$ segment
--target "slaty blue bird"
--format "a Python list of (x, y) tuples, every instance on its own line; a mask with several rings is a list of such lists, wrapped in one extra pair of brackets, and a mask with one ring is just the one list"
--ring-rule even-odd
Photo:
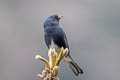
[[(58, 52), (56, 53), (59, 53), (62, 46), (64, 49), (67, 48), (69, 49), (69, 47), (66, 35), (62, 28), (60, 27), (59, 23), (60, 19), (64, 16), (58, 15), (53, 15), (49, 17), (45, 20), (44, 25), (44, 34), (45, 42), (48, 48), (56, 48), (54, 49)], [(70, 55), (70, 49), (68, 54), (68, 56), (67, 54), (64, 58), (64, 61), (68, 63), (70, 67), (76, 76), (80, 75), (78, 74), (83, 74), (83, 70), (77, 65)]]

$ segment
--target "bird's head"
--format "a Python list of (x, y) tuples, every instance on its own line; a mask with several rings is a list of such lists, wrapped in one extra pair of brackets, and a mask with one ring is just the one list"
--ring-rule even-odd
[(44, 27), (47, 26), (53, 26), (56, 25), (54, 26), (59, 25), (59, 20), (64, 16), (60, 15), (51, 15), (53, 16), (48, 17), (44, 23)]
[(47, 19), (51, 19), (53, 21), (58, 21), (59, 23), (59, 20), (64, 16), (60, 15), (53, 15), (51, 16)]

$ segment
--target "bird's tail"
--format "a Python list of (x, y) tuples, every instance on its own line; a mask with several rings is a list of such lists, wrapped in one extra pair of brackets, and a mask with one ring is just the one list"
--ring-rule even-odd
[(83, 70), (78, 66), (72, 58), (68, 55), (68, 57), (67, 55), (64, 59), (69, 65), (72, 70), (77, 77), (79, 74), (83, 74)]

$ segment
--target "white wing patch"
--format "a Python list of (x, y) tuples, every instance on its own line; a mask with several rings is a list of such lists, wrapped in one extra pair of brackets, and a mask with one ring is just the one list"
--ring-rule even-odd
[(60, 53), (60, 47), (59, 46), (55, 44), (53, 40), (51, 40), (51, 45), (48, 47), (53, 48), (55, 49), (57, 53)]

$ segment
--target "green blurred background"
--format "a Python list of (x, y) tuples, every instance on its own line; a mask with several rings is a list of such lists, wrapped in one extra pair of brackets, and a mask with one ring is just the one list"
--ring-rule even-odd
[(36, 75), (41, 72), (44, 68), (44, 67), (43, 63), (34, 59), (34, 58), (36, 54), (40, 54), (42, 56), (47, 58), (47, 52), (48, 50), (45, 44), (44, 39), (43, 23), (48, 16), (55, 14), (59, 14), (64, 16), (62, 20), (61, 18), (60, 24), (62, 28), (63, 28), (67, 35), (69, 44), (71, 51), (71, 55), (84, 71), (84, 75), (81, 75), (77, 77), (75, 76), (74, 75), (66, 63), (64, 62), (61, 63), (59, 76), (61, 80), (120, 80), (120, 1), (118, 0), (0, 0), (0, 80), (40, 80)]

